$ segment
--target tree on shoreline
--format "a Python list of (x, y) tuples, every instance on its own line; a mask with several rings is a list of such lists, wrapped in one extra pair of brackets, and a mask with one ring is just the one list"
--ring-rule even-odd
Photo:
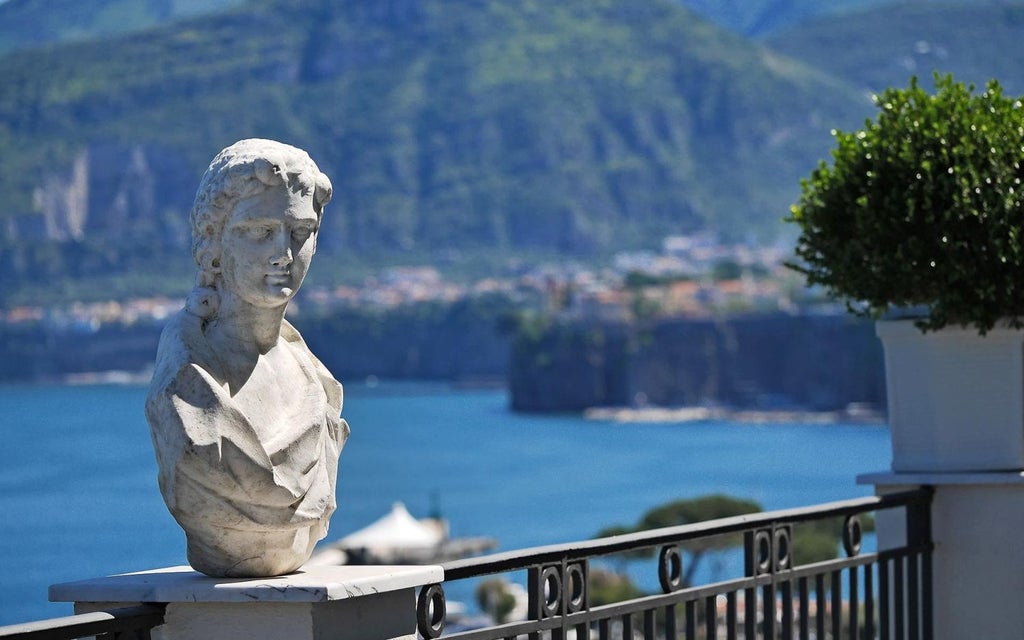
[[(606, 537), (725, 518), (759, 512), (763, 510), (758, 502), (724, 494), (710, 494), (694, 498), (675, 500), (654, 507), (645, 512), (635, 526), (614, 525), (601, 530), (596, 537)], [(841, 518), (798, 524), (793, 531), (793, 559), (796, 564), (805, 564), (832, 559), (838, 557), (843, 524)], [(712, 558), (717, 554), (743, 545), (743, 536), (738, 533), (710, 537), (681, 543), (680, 547), (689, 556), (683, 567), (682, 584), (686, 587), (691, 586), (697, 569), (705, 557)], [(619, 554), (613, 564), (614, 570), (626, 580), (627, 564), (632, 561), (650, 558), (654, 555), (654, 549), (642, 549)], [(865, 517), (862, 525), (865, 532), (874, 530), (874, 518)]]
[[(645, 512), (634, 527), (618, 525), (606, 528), (598, 533), (598, 538), (654, 529), (681, 525), (759, 512), (763, 510), (760, 504), (755, 501), (722, 494), (710, 494), (694, 498), (675, 500), (655, 507)], [(686, 542), (680, 545), (689, 556), (689, 561), (685, 563), (682, 584), (690, 586), (696, 570), (704, 557), (731, 548), (742, 545), (742, 538), (738, 533)], [(652, 548), (622, 555), (625, 561), (653, 556)]]

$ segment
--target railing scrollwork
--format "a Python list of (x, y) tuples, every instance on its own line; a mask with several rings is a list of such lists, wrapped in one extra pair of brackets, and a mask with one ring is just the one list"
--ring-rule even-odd
[(431, 584), (421, 588), (417, 602), (417, 627), (420, 634), (424, 639), (431, 640), (438, 638), (444, 630), (446, 615), (446, 605), (444, 589), (441, 584)]
[(848, 557), (853, 557), (858, 555), (861, 550), (863, 539), (863, 530), (860, 518), (856, 515), (851, 515), (846, 518), (844, 522), (842, 535), (843, 547), (845, 552)]
[[(443, 565), (446, 582), (526, 571), (526, 618), (451, 634), (452, 640), (506, 640), (514, 637), (535, 640), (566, 640), (572, 630), (576, 638), (631, 639), (639, 631), (645, 638), (714, 637), (775, 638), (802, 637), (872, 637), (883, 630), (903, 630), (896, 637), (921, 640), (930, 636), (932, 542), (928, 522), (932, 492), (924, 489), (778, 511), (750, 514), (711, 521), (453, 561)], [(589, 586), (591, 562), (623, 555), (634, 557), (647, 550), (657, 550), (657, 573), (662, 593), (649, 593), (621, 601), (594, 603)], [(815, 523), (843, 523), (840, 541), (846, 557), (810, 561), (794, 556), (794, 533)], [(733, 546), (742, 539), (745, 565), (711, 584), (688, 584), (696, 552)], [(905, 513), (908, 534), (904, 546), (864, 551), (864, 517), (880, 512)], [(431, 591), (436, 585), (421, 591), (418, 614), (421, 636), (434, 640), (444, 625), (443, 591)], [(606, 576), (608, 569), (598, 565), (592, 570)]]
[[(639, 629), (645, 638), (717, 638), (723, 630), (727, 637), (761, 638), (892, 637), (920, 640), (932, 637), (932, 543), (930, 523), (931, 489), (922, 489), (779, 511), (743, 515), (723, 519), (452, 561), (442, 564), (445, 583), (524, 571), (527, 579), (526, 617), (481, 628), (448, 631), (450, 640), (567, 640), (571, 631), (576, 638), (631, 639)], [(163, 607), (143, 606), (0, 628), (0, 638), (63, 639), (93, 635), (135, 633), (142, 638), (165, 620)], [(658, 549), (657, 571), (662, 592), (595, 604), (590, 589), (592, 560)], [(684, 565), (684, 551), (731, 545), (742, 537), (745, 565), (735, 573), (708, 584), (686, 585), (692, 565)], [(798, 562), (793, 555), (793, 530), (817, 521), (831, 524), (842, 518), (841, 543), (847, 557)], [(447, 611), (444, 586), (439, 583), (422, 586), (417, 598), (416, 627), (425, 640), (437, 640), (445, 631)], [(905, 517), (907, 533), (903, 545), (864, 550), (864, 517), (883, 511)]]
[(532, 616), (539, 620), (586, 610), (588, 603), (587, 583), (588, 569), (586, 560), (569, 563), (562, 563), (533, 567), (528, 570), (528, 590), (530, 599), (529, 608)]
[(662, 547), (659, 554), (658, 567), (659, 582), (664, 593), (671, 593), (684, 587), (683, 576), (683, 560), (682, 555), (677, 545), (667, 545)]
[(792, 562), (791, 556), (792, 550), (792, 525), (777, 525), (772, 528), (765, 528), (746, 532), (745, 539), (745, 552), (747, 575), (752, 576), (768, 575), (777, 573), (790, 569)]

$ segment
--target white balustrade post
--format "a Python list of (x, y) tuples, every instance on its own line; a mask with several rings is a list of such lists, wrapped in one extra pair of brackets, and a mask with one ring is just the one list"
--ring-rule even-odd
[(166, 604), (165, 623), (153, 630), (153, 639), (174, 640), (217, 638), (223, 640), (369, 640), (413, 639), (416, 632), (416, 588), (444, 580), (440, 566), (307, 566), (292, 574), (278, 577), (250, 579), (211, 578), (182, 566), (55, 585), (50, 587), (50, 601), (74, 601), (76, 613), (147, 603)]
[[(1024, 636), (1024, 548), (1019, 539), (1024, 529), (1024, 331), (999, 325), (982, 337), (974, 328), (951, 327), (923, 334), (908, 320), (880, 321), (876, 328), (885, 350), (888, 416), (893, 455), (891, 471), (860, 476), (859, 482), (873, 485), (879, 495), (925, 485), (934, 488), (930, 525), (934, 549), (932, 560), (932, 617), (935, 639), (977, 638), (1019, 640)], [(905, 521), (897, 514), (880, 514), (877, 524), (880, 550), (900, 545), (905, 538)]]
[[(1024, 549), (1020, 539), (1024, 526), (1024, 473), (1011, 472), (954, 473), (906, 473), (890, 472), (865, 475), (857, 479), (862, 483), (874, 485), (879, 495), (921, 486), (932, 486), (934, 491), (931, 513), (931, 530), (934, 547), (932, 562), (932, 617), (935, 640), (955, 640), (963, 638), (985, 638), (991, 640), (1018, 640), (1024, 637)], [(878, 547), (882, 550), (903, 545), (906, 536), (905, 521), (901, 513), (879, 514), (877, 521)]]

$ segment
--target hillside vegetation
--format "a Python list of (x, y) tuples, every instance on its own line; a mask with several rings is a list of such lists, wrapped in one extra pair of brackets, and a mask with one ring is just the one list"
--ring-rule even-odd
[(188, 271), (187, 211), (199, 176), (216, 151), (242, 137), (271, 137), (306, 148), (333, 180), (337, 191), (321, 234), (321, 252), (329, 263), (425, 258), (457, 264), (479, 254), (495, 261), (515, 250), (588, 257), (623, 248), (654, 245), (666, 234), (710, 228), (745, 237), (771, 237), (797, 191), (798, 181), (830, 145), (829, 128), (855, 123), (870, 109), (866, 99), (843, 84), (712, 25), (670, 0), (584, 0), (501, 2), (433, 0), (276, 0), (138, 34), (10, 54), (0, 62), (0, 252), (0, 295), (21, 297), (33, 282), (82, 283), (127, 292)]

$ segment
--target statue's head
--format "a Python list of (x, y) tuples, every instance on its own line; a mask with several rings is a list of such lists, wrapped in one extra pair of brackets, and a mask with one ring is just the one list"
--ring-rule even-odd
[(196, 283), (187, 305), (189, 311), (203, 318), (215, 315), (224, 294), (236, 295), (256, 306), (274, 306), (287, 303), (301, 284), (316, 246), (316, 239), (324, 207), (332, 196), (331, 183), (304, 151), (288, 145), (268, 140), (247, 138), (223, 150), (214, 158), (201, 181), (191, 213), (193, 255), (198, 267)]

